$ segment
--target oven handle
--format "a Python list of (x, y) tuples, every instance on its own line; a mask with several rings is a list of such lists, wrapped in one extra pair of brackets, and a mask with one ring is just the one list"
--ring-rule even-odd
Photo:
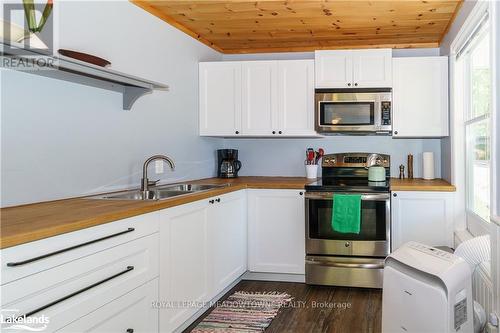
[(324, 261), (306, 260), (306, 264), (317, 265), (334, 267), (343, 268), (354, 268), (375, 269), (382, 269), (384, 268), (384, 264), (366, 263), (359, 264), (353, 263), (344, 263), (328, 261)]
[[(390, 198), (390, 194), (388, 193), (382, 193), (378, 194), (362, 194), (361, 196), (361, 200), (364, 201), (382, 201), (389, 200)], [(305, 194), (305, 198), (308, 199), (320, 199), (333, 200), (333, 197), (334, 193), (332, 192), (306, 192)]]

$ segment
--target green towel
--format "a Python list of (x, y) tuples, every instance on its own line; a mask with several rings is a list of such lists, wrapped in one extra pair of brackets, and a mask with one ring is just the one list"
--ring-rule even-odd
[(332, 219), (331, 224), (333, 230), (342, 233), (353, 233), (358, 234), (360, 233), (361, 215), (361, 195), (356, 194), (352, 195), (348, 194), (334, 194), (333, 199)]

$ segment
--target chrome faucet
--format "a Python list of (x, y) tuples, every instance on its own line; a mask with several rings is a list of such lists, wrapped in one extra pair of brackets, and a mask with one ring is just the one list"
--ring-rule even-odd
[(149, 165), (152, 161), (158, 160), (162, 160), (168, 163), (169, 164), (172, 171), (175, 169), (175, 165), (173, 160), (169, 157), (164, 155), (154, 155), (149, 158), (144, 162), (143, 169), (143, 174), (141, 182), (141, 190), (145, 192), (149, 190), (149, 186), (154, 186), (160, 180), (153, 181), (149, 181), (147, 175), (147, 169)]

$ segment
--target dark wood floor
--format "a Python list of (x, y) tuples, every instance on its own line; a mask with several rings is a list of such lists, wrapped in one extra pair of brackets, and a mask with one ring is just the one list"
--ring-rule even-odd
[[(285, 292), (293, 296), (294, 300), (290, 307), (282, 308), (265, 333), (300, 332), (336, 332), (340, 333), (375, 332), (381, 332), (382, 291), (368, 289), (310, 286), (300, 283), (251, 281), (242, 281), (222, 298), (226, 298), (235, 291), (246, 291), (257, 292), (276, 291)], [(189, 332), (213, 309), (209, 309), (205, 314), (183, 332)]]

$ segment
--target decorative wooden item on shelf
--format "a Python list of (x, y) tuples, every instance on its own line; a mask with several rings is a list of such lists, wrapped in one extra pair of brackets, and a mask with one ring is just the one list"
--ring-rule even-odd
[(413, 163), (414, 162), (413, 155), (411, 154), (409, 154), (407, 158), (408, 175), (408, 179), (412, 179), (414, 178), (414, 174)]
[(448, 30), (463, 1), (459, 0), (412, 1), (317, 1), (304, 0), (288, 1), (208, 1), (204, 0), (192, 1), (164, 0), (131, 0), (133, 3), (194, 38), (222, 53), (290, 52), (295, 51), (310, 51), (321, 49), (379, 48), (394, 48), (437, 47)]
[(64, 49), (60, 49), (59, 48), (58, 53), (64, 56), (72, 58), (78, 60), (96, 65), (101, 67), (105, 67), (111, 65), (111, 64), (112, 63), (107, 60), (90, 54)]

